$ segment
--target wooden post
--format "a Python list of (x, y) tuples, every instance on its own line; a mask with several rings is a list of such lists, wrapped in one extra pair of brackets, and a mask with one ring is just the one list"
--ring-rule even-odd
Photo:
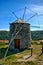
[(43, 53), (43, 42), (42, 44), (42, 55)]
[(31, 51), (31, 55), (32, 57), (33, 50), (33, 49), (34, 48), (30, 47), (27, 49)]
[(33, 48), (31, 48), (31, 55), (32, 57)]
[(42, 55), (43, 53), (43, 42), (41, 42), (42, 48)]

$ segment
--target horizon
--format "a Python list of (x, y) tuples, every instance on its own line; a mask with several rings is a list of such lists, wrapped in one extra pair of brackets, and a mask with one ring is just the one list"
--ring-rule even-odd
[[(7, 30), (8, 29), (4, 30), (6, 29), (1, 29), (0, 31), (11, 31), (9, 29)], [(32, 31), (43, 31), (43, 30), (29, 30)]]

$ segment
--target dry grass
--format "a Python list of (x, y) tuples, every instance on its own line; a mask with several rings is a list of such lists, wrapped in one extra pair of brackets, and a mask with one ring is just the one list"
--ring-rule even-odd
[[(30, 50), (25, 50), (17, 53), (14, 53), (14, 51), (9, 50), (6, 58), (5, 61), (3, 61), (3, 56), (4, 56), (6, 50), (6, 48), (8, 46), (8, 43), (0, 43), (0, 65), (2, 63), (3, 65), (20, 65), (21, 64), (21, 65), (43, 65), (43, 63), (41, 61), (43, 61), (43, 54), (42, 55), (40, 55), (41, 54), (41, 45), (37, 45), (37, 44), (32, 44), (32, 47), (33, 47), (33, 55), (31, 59), (34, 58), (35, 60), (28, 60), (28, 59), (30, 59), (30, 58), (26, 59), (25, 61), (20, 61), (20, 62), (18, 62), (18, 59), (21, 59), (24, 60), (23, 58), (24, 56), (30, 55)], [(35, 58), (34, 56), (36, 56)], [(28, 60), (27, 62), (26, 60)], [(26, 61), (26, 62), (25, 62)]]

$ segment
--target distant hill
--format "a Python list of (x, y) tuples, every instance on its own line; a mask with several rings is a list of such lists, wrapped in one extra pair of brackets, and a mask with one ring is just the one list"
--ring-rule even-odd
[(31, 31), (31, 36), (33, 40), (42, 40), (43, 38), (43, 31)]
[(9, 38), (9, 31), (0, 31), (0, 40), (8, 40)]
[[(31, 36), (33, 40), (39, 40), (43, 39), (43, 31), (31, 31)], [(0, 40), (8, 40), (9, 38), (9, 31), (0, 31)]]

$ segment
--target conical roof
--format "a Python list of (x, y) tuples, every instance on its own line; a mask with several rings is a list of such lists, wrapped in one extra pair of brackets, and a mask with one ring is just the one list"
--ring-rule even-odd
[(19, 19), (13, 22), (14, 23), (24, 23), (26, 22), (22, 19)]
[(22, 19), (20, 18), (15, 21), (10, 24), (19, 23), (25, 23), (30, 24), (26, 22)]

